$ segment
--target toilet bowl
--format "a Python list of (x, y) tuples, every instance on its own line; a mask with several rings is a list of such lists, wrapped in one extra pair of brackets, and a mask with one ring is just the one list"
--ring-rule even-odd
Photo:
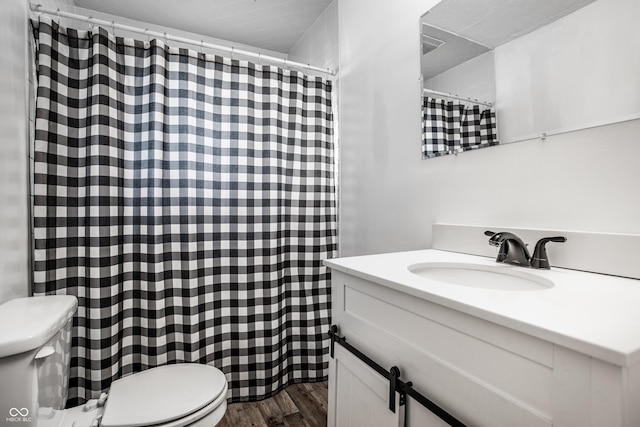
[(217, 425), (225, 414), (228, 385), (224, 374), (213, 366), (194, 363), (181, 363), (156, 367), (124, 377), (113, 382), (107, 394), (76, 407), (64, 409), (67, 389), (71, 318), (77, 307), (77, 299), (72, 296), (45, 296), (15, 299), (0, 305), (0, 416), (9, 415), (22, 426), (55, 427), (209, 427)]

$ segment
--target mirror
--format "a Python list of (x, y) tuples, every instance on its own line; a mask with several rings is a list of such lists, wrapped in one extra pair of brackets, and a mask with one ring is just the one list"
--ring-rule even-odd
[(550, 136), (561, 133), (628, 120), (640, 118), (640, 63), (637, 53), (640, 49), (640, 32), (634, 17), (640, 16), (640, 3), (636, 0), (559, 0), (551, 1), (529, 0), (443, 0), (420, 17), (421, 74), (423, 86), (423, 159), (502, 144)]

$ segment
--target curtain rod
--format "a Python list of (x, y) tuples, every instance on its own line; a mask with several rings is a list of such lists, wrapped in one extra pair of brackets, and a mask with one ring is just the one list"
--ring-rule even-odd
[(169, 34), (117, 23), (114, 21), (109, 21), (63, 11), (56, 9), (45, 8), (40, 4), (30, 3), (30, 9), (35, 12), (43, 13), (48, 15), (67, 18), (112, 28), (150, 36), (168, 41), (174, 41), (182, 43), (210, 49), (224, 51), (232, 54), (237, 54), (277, 63), (287, 66), (291, 66), (320, 72), (334, 76), (336, 75), (335, 69), (323, 68), (288, 60), (285, 58), (280, 58), (226, 46), (186, 38)]
[(436, 95), (459, 100), (464, 101), (468, 101), (477, 103), (477, 104), (489, 107), (493, 107), (493, 104), (488, 102), (483, 102), (476, 99), (462, 97), (460, 96), (442, 92), (426, 88), (424, 88), (423, 91), (424, 92)]

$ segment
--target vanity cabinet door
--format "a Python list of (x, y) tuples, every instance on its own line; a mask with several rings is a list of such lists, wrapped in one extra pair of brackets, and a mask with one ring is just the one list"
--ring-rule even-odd
[(388, 409), (389, 385), (387, 380), (339, 345), (335, 345), (334, 359), (330, 359), (329, 384), (329, 398), (328, 427), (404, 427), (404, 406), (400, 406), (399, 396), (396, 392), (396, 409), (395, 414)]
[[(416, 390), (468, 425), (476, 427), (552, 427), (553, 423), (552, 415), (553, 345), (508, 329), (366, 280), (332, 271), (332, 320), (339, 327), (340, 335), (346, 337), (353, 346), (384, 367), (396, 366), (401, 370), (403, 381), (411, 381)], [(405, 415), (409, 427), (439, 427), (447, 424), (409, 397), (405, 406)], [(379, 399), (386, 400), (387, 381), (381, 379), (385, 387)], [(337, 369), (337, 382), (341, 381), (342, 369)], [(330, 375), (329, 382), (330, 392), (335, 380)], [(330, 397), (329, 406), (331, 411), (332, 402)]]

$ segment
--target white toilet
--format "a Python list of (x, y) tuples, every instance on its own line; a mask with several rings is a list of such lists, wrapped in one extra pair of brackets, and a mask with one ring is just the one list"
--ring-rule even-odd
[(0, 425), (51, 427), (139, 427), (143, 426), (164, 427), (208, 427), (218, 425), (226, 410), (227, 381), (221, 371), (209, 365), (186, 363), (155, 367), (120, 379), (112, 383), (109, 393), (80, 406), (63, 410), (66, 401), (68, 380), (71, 320), (77, 308), (77, 299), (72, 296), (55, 295), (14, 299), (0, 305)]

